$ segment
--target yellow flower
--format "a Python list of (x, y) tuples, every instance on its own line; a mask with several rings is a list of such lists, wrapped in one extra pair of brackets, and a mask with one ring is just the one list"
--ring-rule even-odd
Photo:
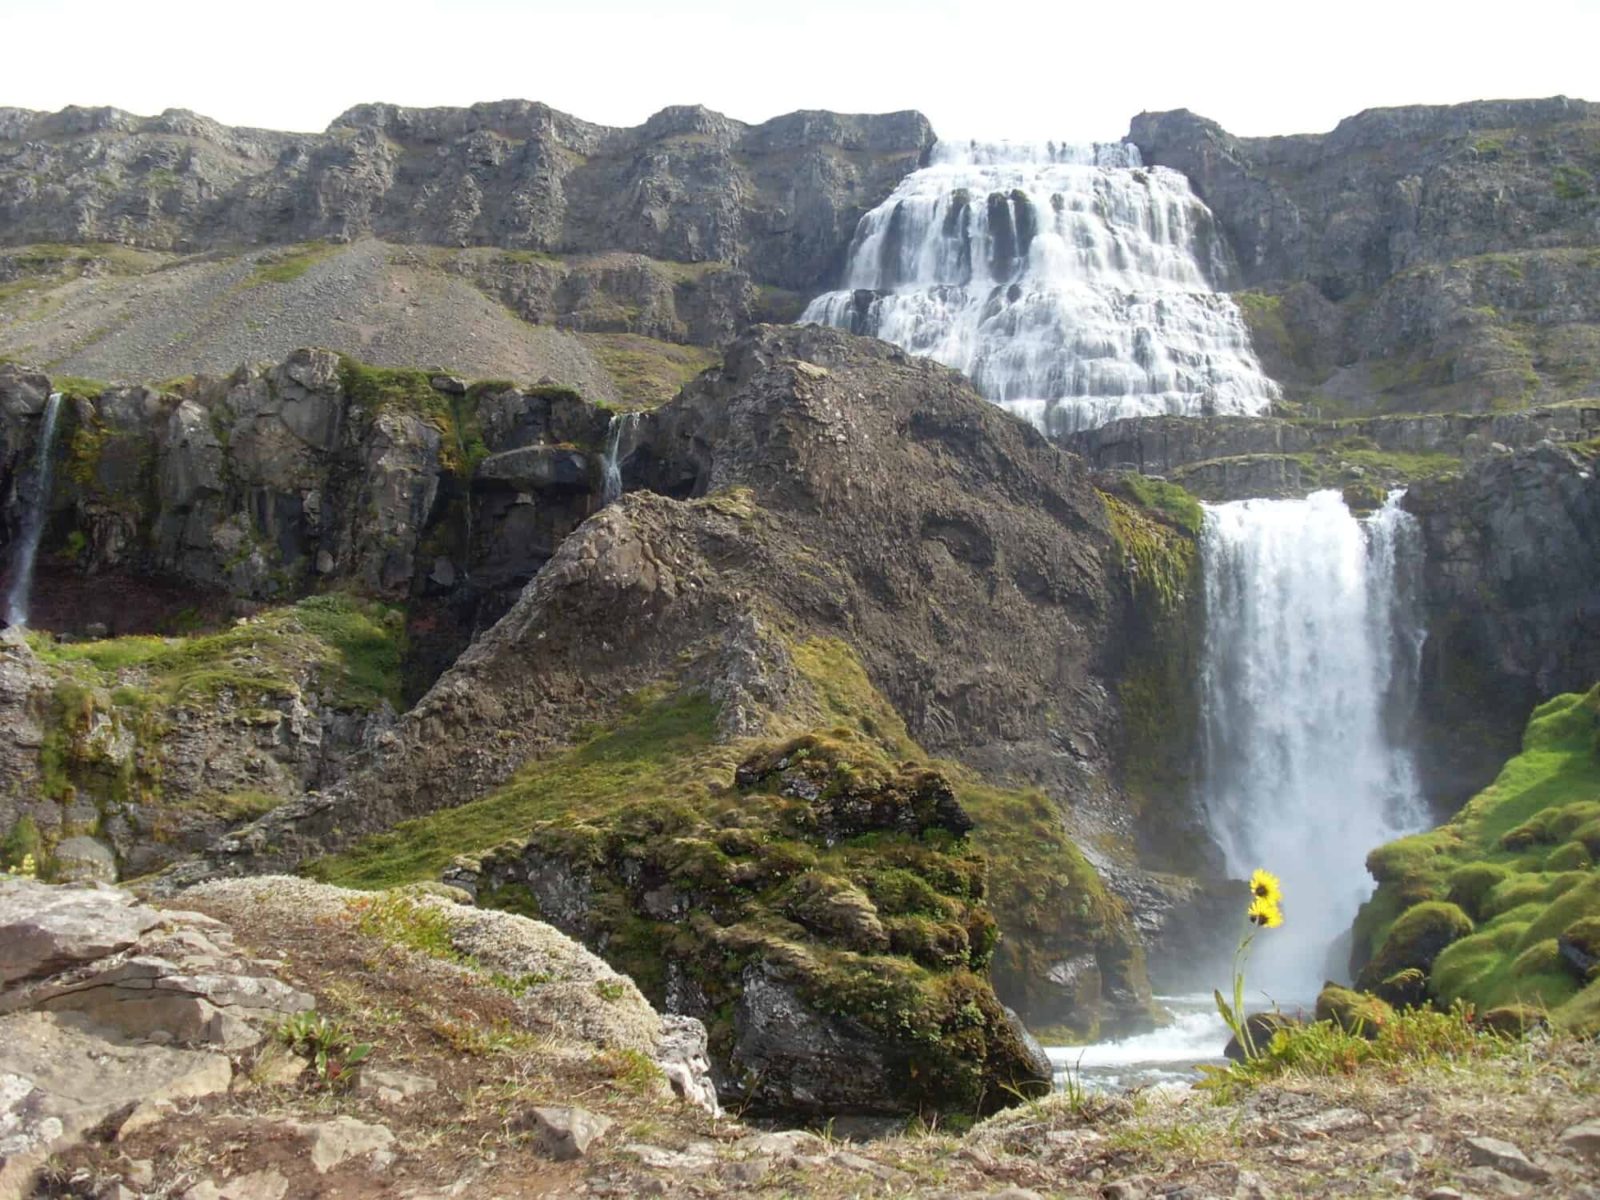
[(1283, 915), (1278, 905), (1262, 896), (1252, 900), (1247, 914), (1250, 921), (1255, 925), (1267, 928), (1275, 928), (1283, 924)]
[(1280, 880), (1274, 875), (1263, 869), (1258, 869), (1253, 872), (1250, 882), (1250, 886), (1253, 897), (1275, 907), (1281, 904), (1283, 896)]

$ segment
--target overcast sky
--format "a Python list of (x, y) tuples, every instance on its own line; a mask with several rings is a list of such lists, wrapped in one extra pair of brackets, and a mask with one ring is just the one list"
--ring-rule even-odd
[(785, 5), (763, 0), (527, 0), (398, 0), (385, 4), (279, 0), (273, 3), (0, 0), (0, 26), (8, 51), (0, 80), (0, 104), (53, 111), (68, 104), (112, 105), (145, 115), (183, 106), (232, 124), (316, 131), (353, 103), (381, 100), (425, 107), (506, 98), (539, 100), (591, 121), (633, 125), (668, 104), (699, 103), (749, 122), (805, 107), (861, 113), (919, 108), (944, 136), (1109, 139), (1125, 134), (1129, 117), (1143, 109), (1190, 108), (1243, 135), (1319, 131), (1366, 107), (1559, 94), (1600, 100), (1600, 0), (1524, 0), (1491, 4), (1372, 0), (1306, 3), (1026, 0), (813, 0)]

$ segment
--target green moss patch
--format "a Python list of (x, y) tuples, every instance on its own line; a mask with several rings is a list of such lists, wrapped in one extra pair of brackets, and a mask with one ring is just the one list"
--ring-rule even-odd
[(290, 283), (300, 278), (313, 266), (335, 253), (339, 247), (323, 242), (317, 241), (265, 253), (258, 258), (245, 286), (254, 287), (269, 283)]
[(431, 372), (405, 368), (385, 368), (370, 366), (347, 356), (340, 356), (340, 381), (350, 402), (373, 417), (392, 409), (419, 416), (431, 424), (441, 435), (440, 462), (444, 469), (467, 479), (487, 452), (477, 414), (478, 399), (490, 389), (481, 386), (468, 389), (464, 396), (445, 395), (431, 385)]
[(1507, 763), (1496, 780), (1441, 828), (1380, 847), (1369, 856), (1368, 866), (1380, 885), (1356, 921), (1357, 955), (1369, 958), (1361, 977), (1370, 984), (1396, 962), (1436, 946), (1431, 962), (1404, 962), (1427, 971), (1429, 992), (1440, 1003), (1466, 1002), (1481, 1008), (1522, 1004), (1546, 1009), (1555, 1025), (1597, 1032), (1595, 984), (1567, 935), (1600, 917), (1600, 877), (1592, 870), (1600, 836), (1600, 689), (1560, 696), (1538, 707), (1530, 718), (1521, 753)]

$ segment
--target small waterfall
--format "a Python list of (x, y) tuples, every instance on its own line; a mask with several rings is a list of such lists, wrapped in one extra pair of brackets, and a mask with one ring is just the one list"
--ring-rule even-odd
[(26, 503), (11, 566), (11, 578), (5, 601), (5, 621), (12, 626), (26, 626), (36, 553), (43, 532), (51, 494), (53, 455), (57, 423), (62, 400), (62, 393), (52, 391), (47, 400), (38, 439), (32, 496)]
[(1415, 523), (1393, 492), (1381, 511), (1358, 521), (1333, 490), (1295, 501), (1250, 500), (1208, 507), (1202, 545), (1206, 631), (1201, 687), (1206, 770), (1203, 798), (1208, 820), (1232, 874), (1244, 878), (1258, 865), (1283, 877), (1286, 925), (1257, 940), (1250, 973), (1252, 995), (1263, 989), (1281, 1004), (1310, 1001), (1325, 978), (1343, 976), (1344, 964), (1329, 957), (1371, 889), (1363, 864), (1370, 848), (1427, 825), (1412, 759), (1398, 734), (1414, 698), (1422, 638), (1413, 578), (1421, 553)]
[(640, 415), (636, 412), (614, 414), (610, 419), (602, 459), (602, 507), (610, 505), (621, 496), (623, 489), (621, 473), (621, 462), (626, 446), (625, 438), (630, 438)]
[(844, 287), (814, 299), (800, 318), (882, 338), (965, 372), (984, 395), (1051, 434), (1064, 434), (1129, 416), (1247, 414), (1263, 411), (1277, 392), (1258, 367), (1238, 305), (1212, 288), (1226, 268), (1213, 218), (1179, 171), (1143, 167), (1132, 144), (1075, 146), (977, 143), (936, 144), (930, 165), (909, 175), (883, 204), (863, 217), (852, 244)]

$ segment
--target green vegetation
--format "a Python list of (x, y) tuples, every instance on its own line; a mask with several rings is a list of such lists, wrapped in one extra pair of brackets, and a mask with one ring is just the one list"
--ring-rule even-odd
[(1198, 735), (1199, 716), (1194, 681), (1197, 676), (1200, 628), (1198, 539), (1204, 518), (1199, 504), (1183, 487), (1126, 473), (1119, 478), (1114, 493), (1102, 493), (1131, 598), (1127, 634), (1119, 640), (1124, 657), (1114, 670), (1123, 717), (1124, 745), (1118, 757), (1124, 765), (1122, 786), (1139, 817), (1137, 826), (1149, 849), (1179, 870), (1199, 866), (1184, 857), (1193, 853), (1192, 838), (1164, 838), (1165, 814), (1188, 801), (1190, 764)]
[(1561, 948), (1565, 942), (1581, 947), (1600, 915), (1600, 877), (1592, 869), (1600, 852), (1600, 686), (1587, 693), (1559, 696), (1534, 710), (1520, 754), (1509, 761), (1495, 782), (1441, 828), (1381, 846), (1369, 856), (1368, 867), (1380, 885), (1355, 922), (1356, 952), (1366, 960), (1362, 981), (1368, 987), (1403, 966), (1426, 971), (1428, 994), (1439, 1004), (1467, 1002), (1481, 1009), (1522, 1003), (1548, 1010), (1554, 1024), (1588, 1033), (1600, 1032), (1600, 998), (1594, 983)]
[(1215, 1089), (1219, 1099), (1228, 1099), (1264, 1082), (1285, 1076), (1313, 1077), (1352, 1074), (1368, 1065), (1392, 1068), (1418, 1068), (1493, 1058), (1507, 1053), (1515, 1043), (1475, 1024), (1470, 1012), (1459, 1007), (1448, 1012), (1419, 1008), (1398, 1011), (1374, 1029), (1355, 1024), (1350, 1029), (1331, 1019), (1280, 1027), (1255, 1057), (1223, 1067), (1201, 1066), (1206, 1078), (1200, 1086)]
[(267, 251), (258, 257), (251, 274), (244, 284), (247, 288), (269, 283), (288, 283), (299, 279), (313, 266), (336, 252), (339, 247), (320, 241), (314, 241), (297, 246)]
[(581, 334), (584, 342), (604, 370), (612, 377), (625, 409), (653, 408), (673, 398), (684, 385), (720, 359), (717, 353), (703, 347), (665, 342), (633, 334)]
[[(220, 631), (181, 638), (134, 636), (58, 644), (45, 634), (30, 634), (30, 645), (57, 678), (40, 755), (44, 795), (63, 801), (81, 794), (101, 805), (162, 801), (162, 741), (182, 711), (210, 712), (224, 693), (246, 714), (278, 716), (277, 703), (308, 690), (318, 692), (335, 708), (363, 712), (398, 703), (400, 666), (404, 643), (402, 613), (384, 605), (341, 595), (324, 595), (261, 614)], [(264, 793), (238, 792), (224, 796), (183, 798), (183, 804), (220, 816), (242, 818), (270, 807), (274, 798)]]
[(1204, 520), (1200, 507), (1190, 494), (1177, 485), (1125, 473), (1118, 482), (1118, 495), (1102, 491), (1114, 540), (1123, 557), (1133, 592), (1150, 596), (1168, 614), (1179, 612), (1193, 593), (1198, 561), (1197, 538)]
[(325, 1016), (307, 1011), (290, 1016), (278, 1029), (278, 1040), (292, 1052), (308, 1059), (319, 1082), (330, 1084), (343, 1080), (348, 1072), (371, 1054), (373, 1047), (370, 1043), (356, 1043), (339, 1023)]
[(1101, 950), (1141, 987), (1143, 966), (1122, 910), (1063, 831), (1056, 809), (1043, 794), (989, 789), (957, 768), (928, 761), (843, 643), (819, 640), (793, 643), (791, 654), (815, 701), (790, 717), (794, 734), (776, 739), (718, 742), (715, 705), (699, 690), (661, 685), (637, 693), (613, 723), (587, 731), (567, 750), (529, 763), (505, 786), (480, 800), (410, 821), (312, 866), (311, 873), (329, 882), (371, 889), (433, 878), (463, 856), (479, 870), (481, 902), (536, 916), (553, 878), (584, 893), (581, 933), (658, 1002), (664, 997), (668, 968), (686, 972), (709, 1001), (713, 1044), (723, 1054), (732, 1043), (732, 1013), (748, 968), (761, 967), (818, 1011), (846, 1016), (895, 1046), (897, 1084), (916, 1105), (971, 1112), (1003, 1102), (995, 1083), (1020, 1054), (984, 974), (1040, 979), (1049, 964), (1086, 949)]
[(485, 393), (482, 387), (469, 389), (465, 397), (448, 396), (431, 387), (431, 372), (412, 369), (375, 367), (341, 355), (340, 381), (351, 403), (373, 418), (390, 409), (422, 416), (441, 434), (440, 459), (442, 467), (464, 479), (470, 478), (478, 463), (488, 454), (477, 415), (477, 399)]
[(1271, 367), (1274, 363), (1303, 368), (1310, 367), (1311, 349), (1302, 338), (1298, 338), (1290, 331), (1283, 314), (1282, 296), (1256, 291), (1240, 291), (1232, 294), (1248, 327), (1253, 345)]
[(1568, 164), (1556, 166), (1552, 178), (1553, 190), (1558, 198), (1565, 201), (1579, 201), (1587, 198), (1595, 192), (1595, 181), (1592, 175), (1581, 168)]

